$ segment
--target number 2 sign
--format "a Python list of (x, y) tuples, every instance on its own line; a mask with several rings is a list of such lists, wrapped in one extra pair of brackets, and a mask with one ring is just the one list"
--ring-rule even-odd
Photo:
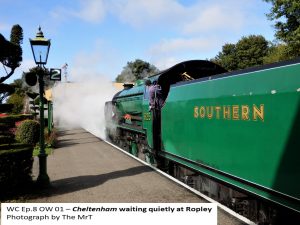
[(50, 80), (61, 81), (61, 69), (55, 69), (51, 68), (50, 71)]

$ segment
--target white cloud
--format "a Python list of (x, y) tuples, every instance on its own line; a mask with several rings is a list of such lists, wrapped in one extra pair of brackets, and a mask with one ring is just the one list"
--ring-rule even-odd
[(224, 1), (219, 0), (203, 1), (198, 1), (191, 5), (186, 6), (175, 0), (118, 0), (120, 1), (107, 2), (111, 13), (118, 17), (123, 22), (135, 27), (143, 27), (147, 28), (151, 25), (155, 25), (158, 27), (168, 26), (167, 29), (173, 28), (182, 33), (188, 34), (220, 30), (242, 30), (250, 18), (246, 18), (246, 8), (255, 4), (247, 0), (242, 1), (238, 0), (228, 0)]
[(104, 18), (106, 14), (106, 12), (105, 5), (103, 0), (80, 0), (81, 8), (78, 12), (74, 12), (74, 15), (84, 20), (89, 22), (96, 23), (101, 22)]
[[(111, 70), (116, 70), (117, 65), (121, 58), (125, 63), (134, 54), (139, 56), (144, 53), (146, 58), (150, 59), (155, 65), (161, 69), (169, 67), (182, 60), (191, 59), (191, 57), (202, 58), (213, 57), (221, 48), (226, 42), (235, 42), (242, 36), (260, 32), (259, 27), (265, 28), (265, 26), (260, 26), (262, 20), (267, 21), (265, 15), (257, 9), (262, 5), (261, 0), (197, 0), (187, 5), (177, 0), (78, 0), (79, 5), (69, 5), (69, 7), (57, 8), (52, 13), (52, 18), (61, 18), (76, 17), (90, 23), (98, 23), (103, 22), (105, 18), (109, 16), (109, 19), (119, 20), (123, 26), (117, 24), (120, 37), (122, 41), (121, 35), (137, 35), (143, 36), (136, 32), (145, 32), (149, 37), (144, 36), (146, 47), (148, 50), (138, 48), (143, 48), (141, 43), (124, 43), (125, 48), (120, 47), (115, 44), (110, 43), (108, 47), (102, 47), (97, 51), (106, 53), (102, 55), (95, 53), (80, 52), (74, 59), (74, 64), (84, 64), (88, 67), (76, 68), (77, 72), (98, 70), (101, 63), (102, 69), (109, 64)], [(133, 53), (129, 53), (131, 45), (134, 49)], [(127, 31), (129, 25), (135, 29)], [(105, 38), (105, 35), (99, 35), (98, 38)], [(120, 57), (116, 60), (113, 56)], [(112, 52), (111, 49), (120, 53)], [(118, 72), (114, 72), (115, 77)]]
[(220, 40), (219, 42), (217, 39), (213, 38), (176, 38), (172, 39), (166, 39), (155, 45), (150, 49), (150, 54), (167, 54), (172, 53), (191, 52), (201, 52), (206, 51), (219, 45)]
[(152, 1), (146, 0), (122, 0), (118, 1), (114, 1), (110, 6), (111, 12), (120, 18), (121, 21), (135, 27), (140, 27), (146, 25), (160, 23), (164, 23), (168, 22), (169, 23), (179, 15), (177, 14), (182, 14), (184, 10), (184, 7), (174, 0), (150, 0)]
[(161, 57), (163, 58), (158, 58), (153, 61), (152, 64), (156, 66), (159, 70), (164, 70), (169, 68), (173, 66), (182, 61), (181, 59), (173, 57)]
[(58, 21), (62, 21), (70, 17), (76, 17), (85, 21), (93, 23), (97, 23), (102, 22), (106, 15), (106, 11), (107, 11), (106, 7), (105, 0), (80, 0), (78, 10), (74, 7), (67, 8), (66, 6), (59, 6), (50, 12), (51, 17), (55, 20)]
[[(212, 0), (208, 1), (198, 1), (188, 6), (182, 4), (180, 10), (175, 11), (169, 24), (171, 26), (176, 24), (176, 33), (171, 35), (167, 38), (163, 38), (154, 44), (148, 49), (147, 53), (154, 65), (161, 69), (167, 68), (181, 61), (198, 58), (203, 59), (214, 57), (221, 48), (226, 42), (234, 42), (243, 36), (257, 30), (257, 24), (258, 19), (256, 13), (251, 13), (256, 8), (257, 1), (243, 0), (228, 0), (224, 1), (218, 0)], [(146, 22), (148, 21), (142, 17), (141, 21)], [(166, 29), (170, 30), (168, 26)], [(147, 24), (144, 25), (146, 28)]]
[(230, 0), (222, 1), (224, 0), (197, 1), (193, 4), (185, 5), (175, 0), (113, 0), (79, 0), (79, 5), (76, 10), (74, 6), (69, 8), (58, 7), (51, 12), (52, 18), (59, 19), (70, 17), (70, 16), (79, 18), (87, 22), (94, 23), (101, 23), (109, 13), (117, 18), (122, 22), (136, 28), (149, 29), (158, 28), (175, 30), (183, 34), (197, 34), (205, 32), (218, 31), (237, 32), (244, 29), (256, 19), (255, 13), (249, 13), (249, 10), (254, 10), (258, 0)]
[(50, 14), (51, 18), (55, 20), (56, 21), (60, 21), (60, 22), (64, 20), (71, 15), (72, 15), (72, 13), (69, 9), (68, 11), (67, 9), (60, 6), (54, 9), (55, 10), (50, 11)]
[(212, 54), (217, 52), (219, 47), (222, 45), (222, 40), (214, 37), (208, 37), (204, 38), (182, 38), (166, 39), (162, 41), (151, 47), (148, 53), (151, 63), (161, 70), (169, 68), (180, 62), (188, 60), (197, 59), (201, 59), (205, 60), (206, 58), (213, 57)]
[(197, 33), (210, 31), (215, 30), (215, 31), (234, 30), (238, 30), (242, 28), (245, 23), (245, 19), (243, 14), (238, 10), (232, 10), (232, 6), (231, 8), (226, 5), (217, 4), (219, 5), (210, 5), (202, 9), (199, 14), (196, 14), (193, 19), (189, 23), (185, 23), (183, 27), (183, 33)]

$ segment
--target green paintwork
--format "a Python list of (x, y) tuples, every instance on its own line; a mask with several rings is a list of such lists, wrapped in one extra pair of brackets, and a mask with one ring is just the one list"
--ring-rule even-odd
[(138, 81), (136, 86), (127, 90), (122, 90), (115, 99), (118, 113), (118, 115), (122, 117), (126, 114), (140, 116), (143, 120), (137, 123), (141, 129), (135, 129), (131, 127), (126, 127), (126, 125), (118, 125), (119, 128), (142, 133), (147, 133), (147, 141), (150, 148), (153, 148), (152, 122), (152, 112), (149, 112), (149, 100), (144, 96), (145, 88), (142, 81)]
[[(176, 156), (169, 156), (163, 152), (162, 155), (231, 184), (268, 199), (285, 205), (300, 210), (300, 140), (299, 136), (300, 130), (300, 64), (295, 64), (277, 68), (273, 68), (241, 75), (230, 76), (217, 79), (195, 82), (171, 87), (166, 103), (162, 111), (162, 142), (164, 151)], [(238, 120), (234, 120), (232, 113), (230, 119), (224, 119), (221, 110), (219, 120), (215, 110), (212, 118), (202, 118), (198, 115), (194, 116), (194, 107), (222, 106), (234, 106), (238, 106)], [(264, 104), (264, 119), (252, 120), (253, 105), (259, 106)], [(250, 110), (249, 115), (249, 120), (242, 120), (241, 105), (248, 105)], [(207, 170), (195, 164), (196, 162), (215, 169), (215, 171)], [(272, 192), (277, 192), (291, 196), (291, 198), (286, 198)], [(174, 157), (179, 156), (194, 163)], [(256, 188), (249, 183), (257, 184)], [(221, 170), (223, 174), (216, 173)]]
[[(143, 112), (142, 102), (143, 96), (144, 86), (137, 86), (127, 90), (123, 90), (115, 99), (116, 104), (116, 108), (118, 116), (120, 121), (124, 120), (122, 118), (127, 114), (131, 116), (142, 117), (142, 110)], [(124, 126), (124, 124), (132, 125), (136, 125), (133, 127), (129, 127), (128, 130), (140, 132), (143, 132), (142, 127), (142, 119), (141, 121), (135, 120), (137, 121), (126, 120), (126, 119), (122, 122), (125, 122), (119, 127)]]
[(129, 126), (123, 125), (118, 125), (117, 127), (121, 129), (122, 129), (126, 130), (140, 133), (145, 134), (147, 133), (143, 130), (139, 129), (135, 129)]
[[(162, 149), (160, 155), (219, 180), (247, 191), (263, 198), (300, 211), (300, 137), (300, 63), (265, 69), (242, 74), (238, 74), (205, 80), (196, 80), (192, 82), (184, 82), (171, 86), (165, 105), (162, 110), (162, 131)], [(155, 161), (151, 152), (153, 146), (152, 112), (149, 112), (149, 101), (144, 97), (145, 86), (139, 81), (137, 86), (120, 92), (113, 100), (116, 106), (118, 120), (112, 120), (112, 129), (116, 128), (145, 134), (150, 152), (145, 154), (147, 161), (151, 163)], [(137, 121), (121, 120), (127, 114), (138, 116), (143, 119)], [(230, 117), (223, 116), (224, 108), (230, 110)], [(168, 76), (172, 76), (171, 69), (162, 81), (167, 81)], [(135, 146), (131, 146), (131, 150), (134, 155)], [(163, 73), (151, 78), (158, 79)]]
[(135, 142), (131, 142), (130, 149), (130, 154), (131, 154), (137, 157), (138, 155), (138, 148), (136, 143)]
[(142, 95), (138, 95), (140, 96), (134, 96), (126, 98), (117, 99), (117, 108), (124, 114), (128, 113), (129, 114), (141, 114), (142, 110)]
[(122, 113), (127, 114), (125, 113), (134, 114), (141, 114), (142, 110), (142, 101), (144, 89), (144, 87), (143, 85), (139, 85), (137, 86), (133, 86), (135, 87), (126, 90), (122, 90), (118, 95), (116, 98), (117, 106), (117, 107)]
[(146, 131), (147, 135), (147, 142), (150, 148), (153, 148), (153, 132), (152, 127), (153, 129), (152, 118), (152, 113), (153, 112), (149, 111), (149, 100), (145, 99), (144, 98), (143, 105), (143, 127)]
[(48, 101), (48, 121), (47, 119), (48, 123), (48, 133), (50, 134), (52, 132), (53, 126), (53, 103), (50, 101)]

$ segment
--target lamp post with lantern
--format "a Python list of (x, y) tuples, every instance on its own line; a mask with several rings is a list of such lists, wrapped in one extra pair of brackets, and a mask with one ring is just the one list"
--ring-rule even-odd
[(37, 184), (44, 187), (48, 186), (50, 182), (49, 177), (47, 173), (47, 155), (45, 151), (44, 128), (45, 124), (44, 123), (44, 82), (43, 78), (45, 74), (44, 70), (46, 65), (50, 48), (51, 43), (50, 39), (45, 39), (42, 31), (40, 26), (34, 39), (29, 39), (31, 47), (35, 62), (38, 66), (38, 70), (37, 74), (39, 83), (39, 94), (40, 102), (39, 106), (40, 110), (40, 149), (38, 157), (39, 157), (39, 174), (37, 180)]

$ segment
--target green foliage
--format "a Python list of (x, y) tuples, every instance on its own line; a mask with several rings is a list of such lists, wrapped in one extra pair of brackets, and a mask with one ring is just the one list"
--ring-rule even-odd
[(8, 97), (7, 102), (7, 103), (14, 104), (14, 107), (12, 113), (17, 114), (21, 113), (23, 109), (24, 105), (24, 102), (25, 94), (28, 89), (29, 88), (25, 86), (23, 80), (21, 79), (17, 79), (11, 84), (10, 85), (14, 88), (15, 92)]
[(55, 128), (53, 129), (52, 130), (49, 134), (48, 129), (49, 128), (45, 128), (45, 133), (44, 131), (45, 137), (45, 142), (48, 144), (46, 145), (53, 148), (57, 147), (57, 130)]
[(22, 44), (23, 40), (23, 30), (21, 26), (17, 24), (12, 27), (10, 38), (10, 42), (16, 45), (18, 45)]
[(270, 45), (262, 35), (251, 35), (247, 37), (244, 37), (235, 44), (225, 44), (223, 47), (221, 52), (214, 58), (212, 60), (230, 71), (249, 67), (259, 65), (276, 62), (293, 58), (300, 56), (300, 0), (263, 0), (272, 4), (271, 12), (267, 15), (269, 19), (275, 21), (276, 36), (279, 43)]
[(300, 56), (300, 1), (298, 0), (263, 0), (272, 4), (271, 12), (268, 15), (269, 19), (275, 21), (276, 37), (280, 40), (287, 44), (286, 49), (284, 53), (286, 58), (292, 58)]
[[(35, 147), (32, 154), (34, 157), (38, 156), (40, 153), (40, 148), (38, 145), (36, 146)], [(45, 151), (46, 155), (48, 155), (52, 154), (53, 149), (50, 145), (50, 147), (46, 146), (48, 147), (45, 147)]]
[(0, 36), (0, 61), (3, 65), (4, 66), (10, 68), (9, 72), (6, 71), (6, 75), (0, 77), (0, 83), (4, 82), (7, 79), (12, 75), (17, 67), (19, 67), (22, 60), (22, 50), (21, 45), (23, 38), (23, 32), (22, 28), (18, 25), (14, 25), (12, 28), (11, 33), (11, 41), (7, 41), (1, 33)]
[(14, 136), (12, 134), (8, 135), (9, 134), (5, 135), (1, 135), (0, 133), (0, 143), (5, 143), (10, 144), (14, 142)]
[(33, 118), (29, 115), (10, 115), (8, 116), (0, 117), (0, 180), (0, 184), (1, 190), (0, 195), (0, 199), (6, 198), (16, 190), (19, 192), (19, 188), (23, 188), (27, 184), (31, 184), (31, 175), (33, 159), (32, 156), (33, 149), (32, 145), (23, 144), (15, 143), (14, 136), (15, 127), (18, 122), (27, 118)]
[(286, 56), (288, 55), (287, 53), (288, 49), (287, 45), (283, 44), (277, 44), (279, 45), (275, 45), (271, 46), (267, 55), (268, 56), (265, 56), (263, 60), (265, 65), (266, 64), (282, 61), (290, 58)]
[(21, 143), (25, 144), (29, 144), (34, 145), (38, 142), (39, 138), (40, 125), (37, 121), (33, 120), (25, 120), (17, 127), (16, 136), (16, 140)]
[(251, 35), (246, 37), (242, 37), (236, 44), (232, 44), (226, 43), (222, 48), (222, 52), (219, 52), (217, 56), (211, 60), (230, 71), (240, 69), (242, 69), (263, 64), (264, 57), (267, 55), (269, 47), (268, 46), (268, 42), (263, 36), (259, 35)]
[[(47, 155), (50, 155), (52, 152), (54, 150), (52, 149), (57, 147), (57, 130), (55, 129), (52, 130), (52, 132), (48, 133), (48, 129), (46, 128), (45, 127), (44, 134), (45, 142), (46, 146), (45, 151)], [(38, 145), (36, 145), (33, 152), (33, 156), (38, 156), (40, 152), (40, 146)]]
[(30, 115), (11, 115), (4, 117), (0, 117), (0, 143), (14, 143), (15, 141), (15, 135), (17, 128), (16, 129), (17, 124), (21, 123), (21, 121), (26, 119), (30, 119), (33, 117)]
[(23, 40), (23, 30), (21, 26), (17, 24), (18, 25), (14, 25), (11, 30), (10, 41), (12, 43), (17, 46), (18, 46), (20, 47), (16, 49), (16, 54), (13, 55), (14, 59), (13, 60), (17, 62), (21, 62), (22, 60), (22, 48), (20, 46), (22, 44)]
[(0, 123), (13, 123), (13, 124), (19, 121), (26, 120), (30, 120), (34, 117), (31, 115), (26, 115), (22, 114), (20, 115), (11, 115), (4, 117), (0, 117)]
[(229, 71), (236, 70), (238, 66), (236, 54), (236, 48), (235, 44), (230, 44), (226, 43), (222, 48), (222, 52), (218, 52), (220, 53), (212, 60), (216, 63), (220, 65)]
[(152, 65), (149, 63), (139, 59), (134, 60), (136, 61), (131, 62), (127, 62), (127, 64), (123, 69), (121, 73), (121, 74), (118, 75), (116, 79), (116, 82), (123, 82), (121, 83), (130, 82), (134, 82), (137, 80), (142, 79), (148, 76), (150, 76), (159, 72), (159, 70), (153, 65)]
[(249, 67), (263, 64), (263, 57), (267, 56), (268, 48), (268, 41), (261, 35), (251, 35), (247, 37), (242, 37), (242, 39), (237, 42), (236, 47), (237, 55), (236, 55), (239, 60), (238, 63), (238, 69), (243, 69)]
[(31, 184), (32, 179), (31, 174), (32, 173), (33, 157), (32, 158), (33, 147), (29, 145), (19, 144), (7, 144), (5, 145), (0, 145), (0, 188), (1, 186), (0, 198), (2, 199), (13, 193), (14, 191), (22, 189), (25, 185)]
[(15, 93), (11, 95), (10, 95), (7, 101), (8, 104), (12, 104), (14, 105), (12, 111), (13, 114), (18, 114), (22, 113), (22, 112), (24, 105), (24, 96), (19, 95)]
[(25, 96), (25, 93), (29, 90), (28, 86), (27, 88), (23, 80), (21, 79), (17, 79), (11, 84), (15, 89), (15, 93), (22, 96)]
[[(25, 119), (32, 118), (32, 116), (28, 115), (14, 115), (16, 116), (8, 115), (10, 116), (0, 117), (0, 143), (4, 144), (5, 143), (13, 143), (15, 142), (15, 138), (16, 126), (19, 122)], [(1, 104), (0, 106), (2, 106)]]

